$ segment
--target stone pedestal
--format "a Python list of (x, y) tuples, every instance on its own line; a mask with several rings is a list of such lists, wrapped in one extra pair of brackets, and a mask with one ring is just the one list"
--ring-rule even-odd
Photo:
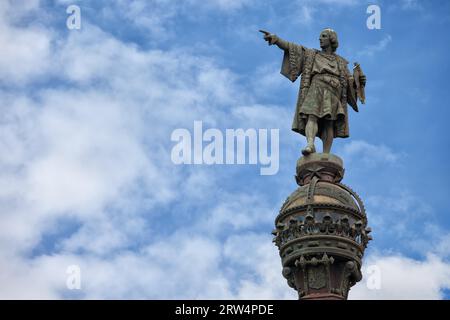
[(299, 187), (285, 201), (275, 221), (274, 241), (279, 249), (283, 267), (283, 276), (287, 279), (288, 285), (297, 291), (300, 299), (326, 299), (340, 300), (347, 299), (348, 293), (351, 287), (362, 278), (361, 271), (362, 258), (366, 247), (371, 238), (369, 234), (371, 230), (367, 226), (367, 219), (363, 203), (357, 194), (349, 187), (341, 183), (344, 175), (343, 161), (338, 157), (330, 154), (315, 153), (298, 159), (296, 171), (296, 180)]

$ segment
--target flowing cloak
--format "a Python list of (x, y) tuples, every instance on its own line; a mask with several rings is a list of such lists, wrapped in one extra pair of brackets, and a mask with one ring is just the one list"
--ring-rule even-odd
[[(305, 136), (305, 130), (308, 112), (305, 113), (302, 107), (312, 83), (312, 78), (322, 74), (317, 74), (313, 75), (312, 72), (316, 55), (319, 51), (314, 49), (310, 49), (290, 42), (286, 42), (287, 44), (282, 63), (281, 74), (293, 82), (301, 75), (301, 79), (294, 118), (292, 125), (292, 130)], [(340, 97), (338, 98), (341, 112), (336, 119), (332, 119), (334, 124), (334, 137), (340, 137), (345, 138), (349, 136), (347, 102), (358, 113), (357, 101), (354, 80), (347, 67), (348, 61), (338, 55), (335, 55), (338, 64), (339, 74), (338, 80), (340, 84)], [(317, 134), (320, 138), (321, 132), (321, 127), (319, 119), (319, 129)]]

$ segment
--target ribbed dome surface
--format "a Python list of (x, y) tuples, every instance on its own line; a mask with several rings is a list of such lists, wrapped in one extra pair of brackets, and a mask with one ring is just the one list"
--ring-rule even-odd
[(301, 186), (289, 196), (281, 210), (282, 212), (300, 206), (310, 204), (330, 204), (343, 205), (351, 208), (360, 211), (355, 198), (341, 185), (323, 181), (318, 181), (314, 189), (312, 189), (311, 200), (308, 199), (308, 193), (310, 190), (310, 185)]

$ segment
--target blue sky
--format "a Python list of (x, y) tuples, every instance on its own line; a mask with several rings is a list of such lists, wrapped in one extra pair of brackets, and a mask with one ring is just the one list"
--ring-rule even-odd
[[(346, 170), (344, 181), (359, 193), (365, 202), (374, 238), (366, 252), (364, 267), (377, 266), (381, 273), (381, 289), (371, 291), (365, 279), (352, 289), (350, 299), (449, 299), (450, 282), (450, 244), (448, 138), (446, 126), (449, 117), (448, 62), (449, 1), (372, 1), (336, 0), (256, 1), (252, 0), (170, 1), (50, 1), (2, 1), (0, 11), (0, 99), (1, 103), (0, 164), (0, 273), (2, 298), (93, 298), (174, 299), (178, 298), (295, 299), (296, 295), (281, 276), (281, 263), (270, 234), (279, 207), (296, 186), (293, 176), (304, 138), (290, 130), (298, 87), (279, 74), (282, 53), (277, 47), (268, 47), (257, 30), (266, 29), (287, 40), (318, 49), (318, 35), (325, 26), (337, 30), (339, 41), (338, 53), (351, 62), (359, 61), (367, 77), (367, 102), (357, 114), (350, 110), (350, 139), (336, 139), (332, 152), (343, 158)], [(204, 128), (280, 129), (280, 166), (277, 175), (262, 176), (257, 165), (174, 165), (171, 159), (173, 129), (186, 128), (192, 131), (195, 120), (202, 121)], [(66, 29), (67, 7), (73, 3), (81, 7), (81, 30)], [(381, 30), (368, 30), (366, 8), (372, 3), (381, 7)], [(67, 266), (78, 265), (81, 271), (81, 290), (67, 289)]]

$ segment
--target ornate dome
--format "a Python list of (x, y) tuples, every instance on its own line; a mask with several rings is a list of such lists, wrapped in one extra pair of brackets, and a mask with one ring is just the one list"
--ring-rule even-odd
[[(312, 298), (311, 293), (325, 291), (340, 297), (345, 296), (352, 285), (361, 279), (361, 274), (360, 270), (364, 251), (372, 237), (368, 234), (372, 231), (367, 226), (367, 220), (363, 203), (357, 194), (349, 187), (341, 183), (344, 172), (342, 160), (336, 156), (328, 154), (312, 154), (307, 157), (301, 157), (297, 163), (296, 180), (299, 186), (285, 201), (275, 221), (275, 228), (272, 233), (274, 237), (273, 241), (279, 250), (283, 266), (283, 274), (291, 287), (296, 288), (302, 298)], [(332, 264), (337, 276), (327, 276)]]
[(332, 205), (345, 206), (363, 214), (361, 209), (359, 206), (357, 196), (356, 194), (352, 194), (349, 188), (341, 184), (336, 184), (325, 181), (320, 181), (319, 179), (313, 187), (313, 183), (307, 185), (301, 186), (288, 197), (281, 209), (281, 212), (291, 211), (298, 207), (314, 204), (315, 205), (325, 205), (329, 204)]

